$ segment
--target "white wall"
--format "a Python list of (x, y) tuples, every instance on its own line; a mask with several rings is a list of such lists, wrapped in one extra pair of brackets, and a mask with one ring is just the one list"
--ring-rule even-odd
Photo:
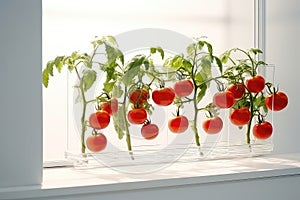
[(3, 187), (40, 184), (41, 180), (42, 146), (41, 147), (42, 135), (42, 115), (41, 104), (42, 104), (41, 81), (41, 0), (28, 0), (24, 1), (20, 0), (1, 0), (0, 3), (0, 188)]
[(266, 18), (267, 16), (266, 41), (266, 60), (275, 64), (276, 66), (275, 78), (281, 89), (287, 92), (289, 99), (289, 103), (288, 108), (278, 113), (274, 113), (275, 132), (274, 137), (275, 149), (274, 153), (300, 152), (300, 147), (299, 143), (300, 139), (299, 127), (300, 123), (299, 119), (300, 105), (300, 77), (299, 79), (300, 71), (300, 49), (299, 51), (300, 43), (300, 1), (296, 0), (290, 0), (286, 1), (280, 0), (267, 0), (267, 11)]

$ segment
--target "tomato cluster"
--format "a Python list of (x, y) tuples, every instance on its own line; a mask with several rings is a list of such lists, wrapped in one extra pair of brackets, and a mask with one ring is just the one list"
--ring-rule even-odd
[(93, 152), (97, 152), (101, 151), (105, 148), (107, 144), (107, 140), (105, 135), (101, 133), (99, 133), (95, 130), (100, 130), (106, 128), (109, 124), (111, 115), (113, 115), (118, 112), (118, 108), (119, 108), (118, 104), (118, 100), (115, 98), (108, 99), (110, 100), (100, 102), (98, 108), (98, 110), (94, 113), (90, 114), (89, 119), (89, 126), (94, 129), (93, 130), (92, 135), (89, 136), (86, 141), (86, 144), (89, 150)]
[[(157, 125), (150, 122), (147, 118), (147, 107), (150, 96), (149, 90), (142, 88), (137, 88), (129, 92), (129, 100), (132, 105), (132, 109), (128, 111), (127, 116), (129, 122), (133, 124), (143, 124), (141, 131), (141, 135), (146, 139), (152, 139), (156, 138), (159, 132), (159, 129)], [(192, 93), (194, 86), (191, 80), (180, 80), (175, 83), (173, 88), (171, 87), (162, 87), (152, 90), (151, 97), (154, 103), (159, 106), (167, 106), (171, 105), (174, 101), (175, 97), (182, 98), (186, 97)], [(177, 116), (169, 120), (168, 125), (169, 130), (174, 133), (181, 133), (186, 131), (189, 123), (186, 117), (178, 114)]]
[[(288, 102), (288, 98), (286, 94), (280, 91), (276, 91), (273, 87), (273, 94), (270, 87), (270, 83), (266, 83), (264, 77), (257, 75), (249, 78), (245, 81), (245, 85), (242, 81), (231, 85), (224, 91), (217, 92), (213, 97), (213, 104), (220, 109), (231, 108), (229, 116), (231, 123), (237, 126), (250, 125), (253, 117), (256, 116), (258, 117), (258, 123), (253, 126), (252, 131), (254, 136), (258, 139), (265, 139), (269, 138), (272, 134), (273, 129), (271, 123), (264, 120), (264, 116), (260, 113), (259, 106), (265, 107), (267, 109), (275, 111), (279, 111), (283, 109), (287, 106)], [(205, 132), (210, 133), (215, 133), (219, 132), (222, 128), (222, 120), (218, 117), (209, 118), (203, 122), (203, 128)], [(262, 92), (265, 88), (266, 84), (271, 93), (265, 98)], [(254, 102), (258, 97), (264, 100), (263, 103), (255, 107)]]

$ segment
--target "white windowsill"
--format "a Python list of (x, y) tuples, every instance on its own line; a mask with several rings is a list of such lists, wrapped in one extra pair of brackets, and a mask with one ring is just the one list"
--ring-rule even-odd
[(175, 163), (168, 167), (154, 173), (135, 175), (121, 173), (107, 168), (83, 170), (78, 170), (71, 168), (54, 168), (44, 169), (43, 175), (44, 181), (41, 188), (22, 189), (13, 191), (0, 191), (0, 199), (19, 198), (36, 198), (66, 195), (80, 195), (95, 193), (124, 191), (157, 188), (202, 184), (253, 179), (268, 178), (284, 176), (300, 175), (300, 153), (294, 154), (270, 155), (257, 157), (222, 160), (216, 160), (186, 163)]

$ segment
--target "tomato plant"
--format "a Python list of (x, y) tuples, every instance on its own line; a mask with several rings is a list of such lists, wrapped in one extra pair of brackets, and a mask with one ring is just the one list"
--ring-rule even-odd
[(180, 133), (185, 132), (188, 128), (189, 123), (187, 117), (180, 115), (181, 116), (177, 116), (169, 120), (168, 123), (169, 130), (174, 133)]
[(234, 102), (235, 97), (234, 99), (234, 94), (232, 92), (228, 91), (224, 91), (216, 93), (213, 97), (213, 102), (217, 107), (222, 108), (228, 108), (232, 107), (235, 101)]
[(192, 81), (190, 80), (181, 80), (177, 81), (174, 85), (174, 90), (177, 97), (182, 98), (188, 96), (193, 92), (194, 86)]
[(149, 123), (147, 123), (143, 125), (141, 129), (141, 133), (144, 138), (148, 140), (150, 140), (156, 138), (159, 132), (159, 129), (157, 125)]
[(245, 107), (243, 108), (233, 109), (230, 114), (230, 120), (234, 125), (241, 126), (248, 124), (251, 118), (251, 114), (249, 110), (249, 108)]
[(154, 102), (158, 105), (163, 106), (167, 106), (173, 103), (175, 97), (175, 93), (173, 89), (169, 87), (165, 87), (163, 88), (157, 89), (152, 92), (152, 98)]
[[(227, 108), (233, 108), (229, 116), (232, 123), (238, 126), (247, 125), (246, 135), (247, 143), (250, 144), (250, 132), (253, 120), (258, 119), (259, 123), (253, 127), (253, 135), (260, 139), (268, 138), (272, 131), (268, 123), (264, 122), (269, 110), (281, 110), (287, 106), (288, 98), (283, 92), (270, 91), (271, 95), (266, 97), (263, 91), (265, 87), (274, 87), (272, 83), (266, 82), (264, 78), (258, 74), (258, 68), (267, 64), (257, 59), (262, 52), (260, 49), (253, 48), (248, 50), (237, 48), (227, 50), (220, 57), (214, 56), (212, 45), (206, 41), (199, 38), (187, 47), (187, 52), (164, 59), (164, 49), (157, 47), (151, 47), (149, 54), (138, 54), (125, 61), (123, 53), (112, 36), (105, 36), (92, 41), (93, 50), (91, 54), (74, 52), (67, 56), (59, 56), (48, 62), (46, 67), (43, 71), (43, 84), (47, 88), (50, 77), (54, 75), (53, 70), (56, 69), (60, 73), (63, 67), (67, 67), (70, 73), (74, 74), (77, 80), (73, 86), (76, 96), (75, 103), (80, 103), (82, 110), (80, 119), (81, 131), (81, 152), (85, 153), (86, 144), (91, 151), (99, 151), (91, 146), (96, 138), (102, 138), (103, 145), (105, 136), (101, 134), (97, 134), (95, 130), (106, 128), (110, 122), (110, 116), (114, 123), (114, 128), (120, 140), (126, 137), (127, 148), (132, 155), (129, 127), (138, 124), (144, 124), (141, 128), (141, 133), (144, 138), (149, 139), (155, 138), (159, 132), (159, 126), (147, 122), (147, 117), (157, 110), (154, 104), (161, 106), (167, 106), (172, 104), (177, 107), (177, 116), (168, 121), (168, 129), (175, 133), (186, 132), (190, 123), (195, 139), (196, 146), (200, 146), (200, 140), (198, 128), (198, 117), (201, 111), (209, 112), (209, 118), (203, 122), (202, 127), (205, 132), (212, 134), (220, 132), (223, 126), (223, 121), (219, 116), (220, 109)], [(105, 72), (100, 96), (89, 96), (100, 72)], [(212, 101), (207, 105), (203, 105), (203, 98), (207, 99), (207, 91), (213, 86), (212, 82), (216, 84), (219, 91), (213, 96)], [(179, 109), (184, 108), (187, 103), (192, 107), (191, 119), (179, 114)], [(155, 53), (159, 53), (164, 63), (163, 70), (158, 69), (152, 57)], [(94, 134), (85, 141), (85, 132), (92, 129)], [(212, 67), (216, 65), (219, 73), (216, 77), (212, 71)], [(98, 111), (94, 113), (88, 113), (91, 107), (96, 107)], [(174, 83), (174, 89), (170, 87), (164, 87), (166, 83)], [(96, 60), (98, 54), (103, 56), (103, 61)], [(238, 56), (231, 56), (235, 53), (241, 53), (245, 58)], [(148, 101), (152, 90), (152, 101)], [(157, 89), (157, 84), (162, 87)], [(224, 87), (231, 84), (227, 89)]]
[(256, 93), (260, 92), (264, 89), (265, 85), (265, 81), (264, 77), (263, 77), (260, 75), (256, 75), (256, 76), (249, 78), (246, 80), (246, 86), (249, 91), (253, 93)]
[(89, 124), (92, 128), (97, 129), (103, 129), (107, 127), (109, 125), (110, 121), (110, 115), (105, 111), (98, 111), (96, 112), (91, 114), (89, 118)]
[(128, 118), (129, 122), (133, 123), (134, 124), (140, 124), (144, 123), (147, 119), (147, 113), (145, 109), (143, 108), (135, 108), (131, 110), (128, 113)]
[(268, 109), (276, 111), (279, 111), (283, 109), (287, 106), (288, 102), (288, 98), (286, 94), (283, 92), (280, 91), (273, 94), (268, 95), (265, 100), (266, 105)]
[(259, 123), (255, 125), (254, 124), (253, 131), (253, 135), (258, 139), (265, 139), (269, 138), (272, 134), (273, 130), (272, 124), (269, 122), (265, 121), (260, 123)]
[(237, 84), (234, 84), (228, 87), (227, 90), (228, 91), (232, 92), (234, 96), (235, 99), (239, 99), (242, 98), (245, 93), (245, 88), (244, 84), (240, 83), (235, 83)]
[(210, 134), (214, 134), (218, 133), (222, 130), (223, 126), (223, 122), (221, 118), (217, 116), (216, 117), (212, 117), (205, 120), (202, 124), (203, 129), (206, 133)]
[(87, 138), (86, 143), (86, 144), (89, 150), (93, 152), (98, 152), (104, 150), (107, 145), (107, 140), (105, 135), (101, 133), (98, 133), (96, 134), (91, 135)]
[(140, 107), (148, 100), (149, 96), (149, 92), (145, 89), (137, 89), (129, 93), (129, 99), (131, 103), (133, 103), (136, 107)]

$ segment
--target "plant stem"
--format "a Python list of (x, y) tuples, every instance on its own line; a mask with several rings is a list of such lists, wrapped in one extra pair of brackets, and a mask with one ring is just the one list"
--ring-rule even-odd
[(123, 114), (125, 123), (124, 122), (125, 126), (126, 136), (127, 147), (129, 152), (131, 156), (131, 159), (135, 159), (134, 158), (132, 154), (132, 150), (131, 141), (130, 134), (128, 126), (128, 122), (126, 118), (126, 107), (127, 91), (127, 86), (125, 86), (124, 92), (125, 90), (124, 94), (123, 107), (122, 105), (123, 110)]
[(194, 133), (196, 145), (199, 147), (200, 145), (200, 140), (198, 132), (197, 124), (198, 110), (199, 112), (197, 105), (197, 86), (194, 91), (194, 97), (193, 102), (195, 114), (194, 112), (194, 122), (193, 120)]
[(250, 120), (247, 126), (246, 136), (246, 140), (247, 144), (250, 144), (250, 134), (252, 121), (254, 116), (253, 111), (254, 113), (253, 104), (253, 97), (251, 93), (249, 91), (250, 106)]
[(197, 60), (196, 62), (197, 54), (197, 50), (195, 47), (195, 54), (193, 59), (193, 63), (191, 72), (191, 76), (193, 81), (194, 87), (194, 94), (193, 99), (194, 111), (195, 111), (194, 115), (193, 128), (194, 132), (195, 142), (198, 147), (200, 147), (200, 140), (197, 127), (198, 110), (197, 103), (197, 94), (198, 88), (196, 84), (195, 77), (195, 72), (197, 69), (196, 70), (195, 65), (197, 65)]
[(85, 96), (83, 87), (83, 83), (82, 78), (81, 78), (77, 69), (76, 67), (75, 69), (77, 76), (80, 81), (79, 89), (81, 94), (82, 100), (82, 104), (83, 108), (82, 108), (81, 125), (81, 152), (84, 153), (85, 153), (86, 149), (85, 142), (85, 134), (86, 128), (85, 121), (85, 117), (87, 102)]

